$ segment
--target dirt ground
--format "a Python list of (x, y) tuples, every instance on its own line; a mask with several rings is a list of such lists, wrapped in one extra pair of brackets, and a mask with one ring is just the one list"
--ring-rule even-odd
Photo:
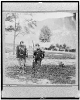
[[(43, 58), (41, 66), (36, 66), (35, 69), (35, 75), (33, 72), (33, 64), (32, 66), (33, 60), (32, 55), (28, 55), (30, 56), (26, 59), (26, 65), (24, 69), (25, 70), (18, 68), (20, 67), (18, 63), (18, 61), (15, 55), (14, 56), (11, 54), (6, 54), (5, 65), (3, 69), (4, 74), (3, 83), (6, 84), (20, 84), (27, 85), (31, 84), (40, 85), (47, 85), (64, 84), (75, 84), (76, 67), (75, 58), (75, 54), (63, 53), (54, 53), (56, 52), (49, 53), (47, 52), (44, 59)], [(62, 62), (64, 63), (64, 67), (60, 66), (59, 63)]]

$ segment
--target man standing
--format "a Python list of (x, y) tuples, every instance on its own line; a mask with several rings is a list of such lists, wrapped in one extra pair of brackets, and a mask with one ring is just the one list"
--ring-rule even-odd
[[(45, 54), (43, 53), (45, 52), (40, 49), (40, 45), (38, 44), (34, 45), (36, 46), (36, 49), (33, 54), (34, 61), (35, 65), (39, 64), (37, 65), (41, 66), (41, 62), (44, 57)], [(34, 65), (33, 63), (33, 67), (36, 67)]]
[(20, 67), (21, 69), (23, 67), (24, 68), (26, 61), (26, 57), (28, 57), (28, 52), (26, 46), (25, 47), (23, 40), (22, 42), (21, 40), (20, 45), (17, 46), (16, 51), (16, 55), (18, 59)]

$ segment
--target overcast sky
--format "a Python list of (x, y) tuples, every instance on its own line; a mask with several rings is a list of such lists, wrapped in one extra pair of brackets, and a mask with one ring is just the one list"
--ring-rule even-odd
[[(20, 24), (22, 27), (26, 24), (25, 19), (31, 19), (31, 18), (37, 21), (37, 27), (35, 27), (35, 28), (31, 30), (34, 34), (29, 34), (22, 36), (24, 35), (18, 35), (16, 39), (16, 43), (18, 44), (21, 40), (23, 40), (27, 46), (32, 45), (32, 41), (33, 39), (34, 43), (40, 43), (42, 47), (43, 46), (50, 46), (48, 45), (53, 44), (55, 45), (57, 43), (61, 44), (66, 43), (67, 45), (75, 48), (76, 44), (76, 38), (78, 33), (76, 33), (76, 23), (74, 19), (73, 18), (73, 13), (66, 13), (60, 12), (56, 12), (54, 13), (34, 13), (32, 14), (28, 13), (30, 14), (24, 13), (18, 13), (19, 17), (16, 21), (21, 23)], [(52, 33), (51, 41), (48, 43), (41, 43), (39, 40), (40, 31), (43, 26), (47, 26), (46, 25), (49, 27)], [(5, 38), (5, 42), (8, 43), (12, 43), (13, 41), (12, 42), (13, 38), (13, 33), (9, 33), (11, 32), (7, 33), (7, 34)], [(11, 24), (14, 26), (14, 22), (12, 23), (5, 22), (5, 26), (7, 26)]]

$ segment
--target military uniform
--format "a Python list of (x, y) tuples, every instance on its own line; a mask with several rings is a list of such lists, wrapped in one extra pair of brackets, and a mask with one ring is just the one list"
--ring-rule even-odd
[(33, 56), (35, 64), (40, 64), (41, 66), (41, 62), (44, 57), (44, 51), (40, 50), (42, 49), (38, 49), (34, 51)]
[[(20, 65), (21, 67), (23, 63), (23, 67), (25, 65), (26, 61), (26, 57), (28, 57), (28, 54), (27, 49), (25, 45), (18, 45), (16, 49), (16, 56), (18, 59)], [(21, 65), (21, 63), (22, 63), (22, 64)]]

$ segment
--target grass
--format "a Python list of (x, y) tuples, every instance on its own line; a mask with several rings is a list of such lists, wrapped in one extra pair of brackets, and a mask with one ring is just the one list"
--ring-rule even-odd
[(71, 54), (69, 53), (65, 54), (67, 53), (57, 54), (57, 55), (51, 52), (48, 53), (47, 51), (45, 57), (48, 59), (75, 59), (75, 54)]
[(26, 78), (24, 79), (30, 80), (28, 79), (32, 80), (33, 78), (33, 76), (34, 76), (34, 78), (39, 79), (48, 79), (51, 83), (52, 84), (75, 84), (75, 78), (74, 80), (75, 76), (75, 71), (76, 73), (75, 69), (76, 71), (75, 66), (76, 65), (67, 65), (64, 67), (62, 67), (58, 65), (47, 65), (45, 64), (41, 66), (36, 66), (35, 69), (35, 77), (34, 75), (33, 72), (32, 66), (28, 66), (26, 65), (25, 69), (25, 73), (20, 73), (21, 68), (20, 70), (18, 65), (17, 67), (16, 65), (14, 66), (8, 66), (6, 70), (6, 75), (7, 77), (16, 79), (20, 79), (20, 76), (24, 76)]
[[(53, 63), (56, 61), (55, 60), (55, 58), (58, 62), (61, 60), (62, 60), (62, 63), (64, 59), (64, 61), (73, 60), (72, 62), (74, 61), (76, 57), (75, 58), (75, 53), (71, 53), (55, 52), (47, 52), (46, 50), (45, 54), (44, 63), (43, 62), (42, 66), (36, 66), (35, 69), (35, 77), (34, 75), (32, 67), (32, 63), (33, 59), (32, 61), (33, 57), (32, 59), (32, 53), (31, 53), (32, 51), (29, 52), (29, 58), (28, 56), (27, 61), (25, 69), (25, 73), (21, 73), (22, 69), (19, 69), (18, 63), (16, 57), (16, 55), (13, 56), (12, 54), (8, 56), (5, 60), (5, 76), (12, 79), (16, 79), (24, 81), (28, 81), (30, 80), (34, 81), (35, 78), (37, 83), (38, 79), (45, 79), (49, 80), (51, 84), (75, 84), (76, 70), (75, 62), (71, 64), (67, 63), (66, 64), (64, 67), (59, 66), (59, 63), (58, 64), (58, 65)], [(48, 60), (49, 62), (45, 62)], [(51, 60), (52, 63), (50, 63)], [(25, 77), (23, 78), (20, 77)]]

